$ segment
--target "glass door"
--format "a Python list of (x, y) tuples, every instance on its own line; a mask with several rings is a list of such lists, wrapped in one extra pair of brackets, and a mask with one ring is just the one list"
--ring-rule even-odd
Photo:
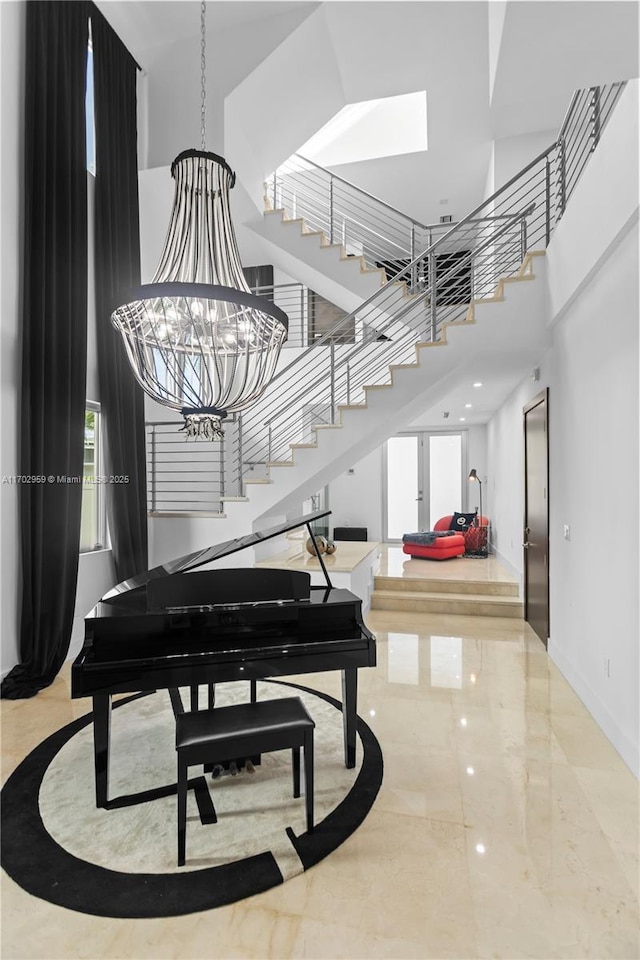
[(459, 433), (448, 434), (419, 432), (390, 438), (386, 444), (384, 524), (384, 536), (387, 541), (401, 540), (404, 533), (430, 530), (439, 518), (464, 509), (463, 467), (465, 434)]
[(393, 437), (388, 440), (386, 446), (386, 471), (385, 540), (401, 540), (404, 533), (421, 530), (423, 496), (421, 484), (421, 437), (415, 434)]

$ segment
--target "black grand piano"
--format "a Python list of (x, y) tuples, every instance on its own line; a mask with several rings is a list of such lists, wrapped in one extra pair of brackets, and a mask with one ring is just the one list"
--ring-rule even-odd
[(331, 670), (342, 670), (343, 716), (346, 767), (355, 767), (357, 668), (376, 664), (375, 638), (362, 621), (362, 601), (350, 591), (333, 587), (321, 554), (317, 554), (325, 580), (324, 586), (311, 586), (308, 572), (261, 568), (229, 568), (193, 571), (238, 551), (304, 526), (315, 543), (312, 523), (330, 514), (320, 511), (280, 525), (199, 551), (152, 569), (114, 587), (85, 618), (85, 642), (71, 669), (71, 697), (93, 697), (96, 806), (109, 807), (108, 787), (111, 695), (188, 686), (197, 697), (197, 685), (244, 679), (250, 681), (251, 697), (256, 698), (256, 680)]

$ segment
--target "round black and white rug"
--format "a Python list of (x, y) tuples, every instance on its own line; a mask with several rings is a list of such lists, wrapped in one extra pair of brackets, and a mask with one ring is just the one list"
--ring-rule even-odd
[[(167, 690), (123, 700), (113, 705), (111, 733), (110, 797), (125, 799), (106, 811), (95, 806), (92, 714), (80, 718), (46, 739), (19, 765), (2, 790), (2, 866), (15, 881), (32, 895), (80, 912), (109, 917), (170, 917), (209, 909), (264, 891), (311, 867), (336, 849), (363, 822), (381, 786), (383, 768), (381, 748), (367, 724), (359, 717), (356, 768), (344, 767), (341, 703), (329, 696), (295, 684), (267, 681), (258, 683), (259, 700), (299, 695), (315, 721), (315, 830), (306, 834), (304, 798), (292, 797), (291, 751), (264, 754), (253, 775), (245, 771), (215, 779), (194, 767), (190, 772), (194, 788), (189, 790), (187, 821), (187, 863), (177, 867), (175, 722)], [(225, 683), (216, 686), (216, 706), (248, 700), (247, 683)], [(213, 802), (218, 822), (209, 822)]]

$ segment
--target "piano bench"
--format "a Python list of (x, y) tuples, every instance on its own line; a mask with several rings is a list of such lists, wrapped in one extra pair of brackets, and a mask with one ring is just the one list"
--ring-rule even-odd
[(300, 797), (300, 746), (304, 749), (305, 795), (307, 831), (313, 832), (313, 807), (314, 799), (313, 776), (313, 733), (315, 724), (299, 697), (254, 702), (178, 714), (176, 718), (176, 743), (178, 774), (177, 786), (178, 806), (178, 866), (184, 865), (186, 853), (186, 822), (188, 766), (209, 762), (213, 756), (219, 762), (245, 756), (287, 749), (292, 749), (293, 785), (293, 797)]

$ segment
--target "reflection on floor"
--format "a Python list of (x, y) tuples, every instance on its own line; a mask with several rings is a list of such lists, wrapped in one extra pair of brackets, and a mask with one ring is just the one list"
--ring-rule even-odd
[[(394, 958), (637, 958), (640, 954), (638, 935), (638, 783), (546, 655), (543, 646), (524, 622), (455, 616), (373, 612), (366, 619), (378, 638), (378, 667), (360, 671), (359, 711), (378, 736), (385, 755), (385, 779), (374, 808), (358, 831), (330, 857), (306, 873), (262, 895), (207, 913), (163, 920), (112, 920), (85, 916), (30, 898), (4, 875), (2, 891), (2, 955), (4, 960), (70, 958)], [(31, 701), (2, 703), (4, 777), (45, 735), (88, 709), (88, 703), (70, 702), (68, 666), (53, 685)], [(300, 679), (339, 696), (339, 677), (328, 673)]]

